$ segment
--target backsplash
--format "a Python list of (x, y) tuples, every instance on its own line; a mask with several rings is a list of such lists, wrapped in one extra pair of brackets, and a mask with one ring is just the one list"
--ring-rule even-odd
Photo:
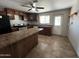
[(19, 16), (17, 15), (15, 15), (15, 19), (14, 20), (10, 20), (10, 22), (11, 26), (15, 26), (13, 25), (17, 26), (20, 25), (18, 26), (22, 25), (20, 26), (25, 25), (27, 25), (27, 20), (20, 20)]
[(10, 20), (11, 26), (16, 25), (14, 26), (23, 25), (27, 25), (27, 22), (22, 20)]
[(36, 21), (27, 21), (27, 24), (33, 25), (37, 25), (40, 24)]

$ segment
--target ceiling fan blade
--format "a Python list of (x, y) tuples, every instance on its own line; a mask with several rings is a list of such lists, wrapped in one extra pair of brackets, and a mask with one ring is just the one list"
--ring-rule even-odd
[(35, 7), (38, 9), (44, 9), (44, 7)]
[(38, 2), (38, 0), (34, 0), (33, 2)]
[(34, 8), (33, 3), (30, 3), (31, 7)]
[(30, 6), (23, 5), (21, 6), (31, 8)]
[(32, 10), (33, 9), (29, 9), (28, 11)]

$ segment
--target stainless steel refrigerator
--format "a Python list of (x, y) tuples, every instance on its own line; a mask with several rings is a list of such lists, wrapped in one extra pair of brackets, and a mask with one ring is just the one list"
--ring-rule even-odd
[(9, 17), (5, 15), (0, 15), (0, 34), (3, 34), (11, 32), (11, 29)]

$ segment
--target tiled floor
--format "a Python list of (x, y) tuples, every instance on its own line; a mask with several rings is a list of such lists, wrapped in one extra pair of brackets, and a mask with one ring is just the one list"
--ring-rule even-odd
[(38, 39), (39, 42), (37, 46), (33, 48), (34, 49), (30, 51), (30, 53), (25, 57), (32, 58), (68, 58), (77, 57), (75, 52), (72, 47), (72, 46), (67, 38), (58, 36), (47, 36), (39, 35), (39, 41)]

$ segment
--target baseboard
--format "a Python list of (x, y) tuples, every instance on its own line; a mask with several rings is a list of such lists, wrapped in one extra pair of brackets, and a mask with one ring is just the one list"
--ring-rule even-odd
[(68, 38), (68, 36), (66, 36), (55, 34), (51, 34), (57, 36), (64, 37)]
[(72, 44), (69, 38), (69, 36), (67, 37), (75, 53), (77, 57), (75, 58), (79, 58), (79, 57)]

